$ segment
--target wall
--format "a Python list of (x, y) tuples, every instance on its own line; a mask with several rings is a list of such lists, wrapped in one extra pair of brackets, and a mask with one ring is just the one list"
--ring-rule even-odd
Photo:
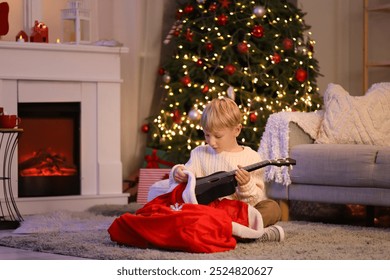
[(320, 71), (323, 76), (318, 78), (318, 84), (322, 95), (329, 83), (337, 83), (341, 85), (353, 95), (362, 95), (363, 55), (362, 49), (363, 47), (362, 41), (363, 29), (363, 0), (345, 0), (341, 1), (335, 0), (299, 0), (298, 5), (303, 11), (307, 13), (305, 17), (306, 22), (311, 26), (311, 30), (313, 34), (313, 38), (316, 42), (315, 49), (315, 56), (319, 61)]
[[(368, 18), (368, 27), (369, 31), (368, 36), (368, 60), (371, 62), (386, 61), (389, 66), (390, 62), (390, 34), (389, 30), (390, 26), (390, 12), (388, 9), (387, 12), (370, 12)], [(370, 73), (368, 81), (369, 84), (382, 81), (390, 81), (390, 67), (386, 66), (388, 67), (371, 68), (369, 72)], [(369, 0), (369, 5), (383, 6), (385, 5), (389, 6), (390, 4), (389, 0)]]
[[(122, 74), (124, 81), (122, 87), (122, 102), (121, 106), (122, 120), (122, 151), (123, 173), (125, 178), (137, 171), (142, 163), (146, 144), (146, 136), (140, 129), (145, 120), (150, 114), (154, 96), (154, 90), (156, 82), (160, 58), (162, 20), (164, 5), (164, 1), (146, 0), (134, 0), (130, 1), (126, 0), (116, 0), (113, 10), (114, 19), (113, 24), (115, 30), (113, 34), (114, 38), (119, 38), (129, 49), (129, 54), (122, 59)], [(98, 9), (102, 12), (104, 9)]]

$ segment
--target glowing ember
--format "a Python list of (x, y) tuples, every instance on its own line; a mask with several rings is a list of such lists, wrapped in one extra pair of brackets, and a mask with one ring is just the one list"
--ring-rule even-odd
[(74, 176), (77, 174), (77, 170), (75, 166), (69, 164), (64, 156), (60, 154), (41, 150), (33, 153), (32, 156), (23, 161), (19, 163), (20, 176), (24, 177), (31, 176)]

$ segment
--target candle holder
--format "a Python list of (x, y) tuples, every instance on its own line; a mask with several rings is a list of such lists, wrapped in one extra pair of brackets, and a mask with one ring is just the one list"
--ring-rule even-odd
[(30, 41), (28, 39), (28, 35), (22, 30), (16, 35), (15, 40), (18, 42), (26, 42)]

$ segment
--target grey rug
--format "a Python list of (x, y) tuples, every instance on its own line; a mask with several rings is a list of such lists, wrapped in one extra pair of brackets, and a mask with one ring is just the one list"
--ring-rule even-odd
[(0, 245), (42, 252), (46, 252), (92, 259), (109, 259), (114, 260), (131, 259), (135, 260), (214, 259), (251, 259), (288, 260), (292, 259), (307, 260), (340, 260), (344, 259), (353, 260), (390, 260), (390, 229), (316, 223), (299, 221), (283, 222), (278, 223), (285, 229), (286, 237), (285, 242), (268, 242), (254, 241), (246, 243), (238, 243), (236, 249), (224, 253), (204, 254), (198, 254), (152, 249), (141, 249), (118, 245), (110, 240), (107, 229), (115, 218), (125, 212), (134, 212), (139, 206), (130, 204), (119, 207), (110, 205), (96, 206), (85, 212), (54, 212), (41, 215), (25, 217), (25, 220), (20, 227), (9, 235), (0, 238)]

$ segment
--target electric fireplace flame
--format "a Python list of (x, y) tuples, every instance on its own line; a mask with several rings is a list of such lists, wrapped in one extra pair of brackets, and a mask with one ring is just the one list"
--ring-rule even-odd
[(81, 185), (80, 162), (80, 103), (18, 103), (18, 111), (23, 121), (22, 123), (23, 133), (18, 141), (18, 197), (39, 197), (73, 195), (80, 195)]
[(19, 175), (23, 177), (32, 176), (73, 176), (77, 175), (77, 170), (76, 166), (72, 166), (67, 162), (67, 158), (63, 154), (54, 152), (47, 150), (39, 150), (35, 151), (30, 155), (25, 156), (26, 159), (19, 163)]

